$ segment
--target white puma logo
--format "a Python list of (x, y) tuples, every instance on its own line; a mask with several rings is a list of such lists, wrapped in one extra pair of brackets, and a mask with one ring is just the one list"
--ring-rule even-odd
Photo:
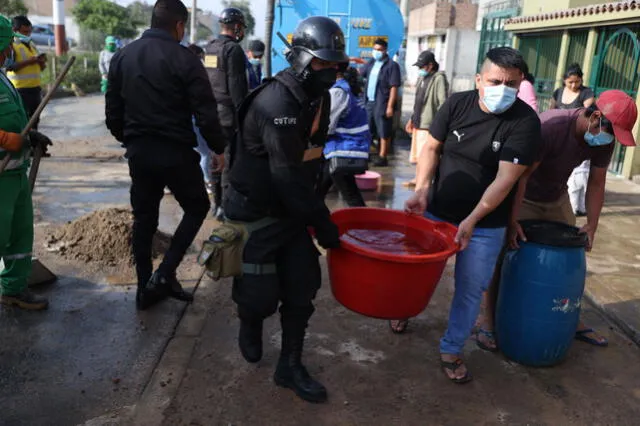
[(459, 142), (460, 142), (462, 138), (465, 134), (464, 133), (460, 134), (457, 130), (454, 130), (452, 133), (457, 137), (458, 141)]

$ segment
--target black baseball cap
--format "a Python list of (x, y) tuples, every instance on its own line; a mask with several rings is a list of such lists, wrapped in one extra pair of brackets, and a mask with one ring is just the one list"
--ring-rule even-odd
[(252, 40), (249, 44), (247, 49), (255, 55), (263, 55), (265, 50), (265, 45), (262, 41), (258, 40)]
[(428, 51), (425, 51), (421, 52), (414, 66), (422, 67), (428, 64), (436, 62), (435, 57), (435, 56), (432, 52), (427, 50)]

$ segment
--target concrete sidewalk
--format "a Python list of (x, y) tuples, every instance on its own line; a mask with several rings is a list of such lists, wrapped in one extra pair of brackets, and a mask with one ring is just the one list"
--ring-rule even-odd
[[(605, 204), (596, 234), (593, 251), (588, 256), (588, 274), (586, 286), (586, 296), (614, 322), (637, 343), (640, 344), (640, 185), (610, 175), (607, 181)], [(583, 224), (586, 220), (581, 220), (578, 224)]]
[[(458, 386), (449, 382), (440, 370), (438, 359), (438, 341), (445, 329), (453, 287), (451, 261), (427, 310), (412, 321), (406, 335), (391, 334), (386, 322), (359, 316), (339, 305), (332, 296), (323, 258), (324, 283), (316, 302), (317, 309), (308, 331), (305, 359), (311, 373), (326, 385), (330, 393), (329, 403), (322, 405), (307, 404), (295, 397), (291, 391), (277, 388), (272, 381), (280, 340), (278, 316), (274, 316), (265, 323), (265, 357), (258, 365), (249, 365), (242, 359), (237, 347), (238, 322), (230, 295), (230, 282), (203, 281), (198, 290), (196, 303), (190, 307), (136, 407), (128, 424), (139, 425), (496, 425), (504, 424), (569, 425), (611, 424), (616, 425), (633, 425), (640, 414), (640, 370), (634, 367), (640, 360), (640, 350), (625, 334), (637, 319), (640, 290), (632, 287), (637, 282), (640, 247), (637, 238), (640, 190), (632, 184), (610, 177), (606, 208), (602, 218), (594, 252), (589, 257), (589, 292), (603, 312), (586, 303), (583, 307), (583, 320), (609, 337), (610, 348), (598, 348), (579, 342), (573, 345), (565, 362), (557, 367), (543, 369), (527, 368), (511, 362), (501, 355), (480, 351), (471, 338), (465, 349), (465, 358), (475, 380), (467, 386)], [(398, 149), (397, 159), (400, 165), (385, 171), (381, 192), (367, 194), (368, 204), (399, 209), (410, 192), (400, 184), (414, 172), (402, 159), (407, 152)], [(611, 322), (602, 312), (614, 318), (620, 327)], [(613, 299), (608, 303), (602, 294)]]
[(190, 307), (127, 424), (176, 426), (181, 425), (333, 425), (526, 425), (634, 425), (640, 413), (640, 370), (634, 367), (640, 362), (640, 350), (593, 308), (585, 305), (583, 315), (588, 324), (608, 332), (611, 347), (598, 348), (579, 342), (573, 344), (566, 362), (553, 368), (535, 369), (512, 363), (499, 354), (492, 354), (478, 349), (471, 339), (465, 349), (465, 358), (475, 380), (464, 387), (449, 382), (439, 368), (438, 341), (445, 328), (452, 290), (452, 269), (449, 265), (429, 307), (412, 321), (406, 335), (393, 335), (385, 322), (354, 314), (338, 304), (333, 297), (326, 277), (316, 302), (317, 311), (311, 321), (306, 340), (305, 361), (311, 373), (328, 387), (330, 398), (327, 404), (316, 405), (303, 402), (290, 391), (276, 387), (272, 379), (280, 343), (280, 329), (277, 315), (265, 322), (265, 357), (256, 365), (249, 365), (242, 358), (237, 347), (238, 322), (231, 296), (231, 282), (203, 282), (199, 288), (196, 303)]

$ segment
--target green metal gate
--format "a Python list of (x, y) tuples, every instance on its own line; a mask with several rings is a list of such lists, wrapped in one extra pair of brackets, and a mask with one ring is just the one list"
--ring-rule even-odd
[[(594, 89), (596, 97), (604, 91), (614, 89), (620, 90), (625, 92), (635, 99), (640, 81), (640, 42), (638, 34), (629, 28), (605, 28), (600, 35), (598, 46), (594, 60), (594, 66), (590, 85)], [(616, 145), (610, 166), (610, 171), (618, 174), (622, 172), (625, 154), (625, 147), (617, 143)]]
[(523, 55), (529, 67), (530, 72), (535, 78), (535, 87), (540, 112), (547, 110), (555, 87), (558, 85), (555, 78), (558, 65), (562, 36), (561, 32), (521, 36), (519, 50)]
[(519, 8), (511, 8), (488, 13), (483, 17), (479, 46), (477, 68), (479, 71), (487, 52), (492, 48), (504, 46), (511, 46), (512, 42), (512, 33), (504, 30), (504, 26), (506, 21), (511, 18), (519, 15)]

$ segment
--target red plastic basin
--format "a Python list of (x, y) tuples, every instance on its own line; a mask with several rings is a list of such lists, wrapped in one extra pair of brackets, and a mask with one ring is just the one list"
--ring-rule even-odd
[(341, 235), (351, 229), (389, 230), (404, 233), (410, 239), (419, 243), (428, 254), (411, 255), (391, 254), (354, 244), (341, 238), (341, 248), (329, 250), (328, 262), (331, 285), (334, 296), (342, 305), (351, 310), (366, 316), (384, 319), (397, 319), (414, 317), (424, 310), (428, 304), (440, 279), (448, 258), (459, 249), (454, 240), (457, 228), (451, 224), (431, 221), (420, 216), (409, 215), (401, 211), (373, 208), (350, 208), (335, 211), (332, 215), (332, 219), (338, 227)]

